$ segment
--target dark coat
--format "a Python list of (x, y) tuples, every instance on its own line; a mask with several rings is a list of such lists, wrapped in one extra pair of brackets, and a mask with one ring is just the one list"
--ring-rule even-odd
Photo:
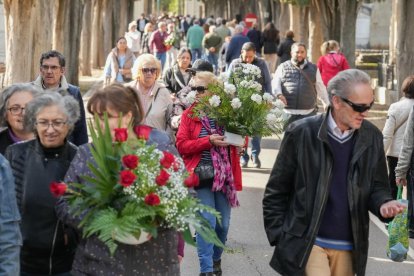
[(225, 60), (227, 64), (230, 64), (231, 62), (232, 61), (240, 56), (242, 47), (244, 43), (249, 42), (250, 42), (249, 38), (241, 34), (235, 34), (231, 39), (227, 47), (226, 51)]
[[(103, 271), (105, 275), (147, 275), (172, 276), (179, 275), (179, 266), (177, 254), (177, 232), (173, 230), (160, 230), (157, 237), (150, 240), (138, 246), (133, 245), (119, 244), (115, 252), (114, 257), (110, 257), (108, 247), (95, 236), (82, 239), (76, 251), (75, 258), (72, 269), (72, 275), (99, 275)], [(89, 162), (95, 164), (90, 149), (91, 144), (85, 144), (80, 147), (65, 177), (65, 183), (73, 182), (88, 185), (81, 176), (86, 175), (93, 177), (93, 173), (89, 169), (87, 165)], [(179, 154), (168, 136), (165, 132), (153, 129), (150, 134), (147, 144), (156, 144), (158, 149), (163, 151), (166, 150), (177, 156)], [(66, 223), (74, 227), (79, 228), (80, 218), (72, 216), (69, 212), (69, 208), (65, 199), (61, 197), (56, 208), (59, 218)]]
[(84, 144), (88, 142), (88, 138), (87, 131), (86, 121), (84, 105), (81, 93), (79, 87), (69, 84), (67, 85), (69, 86), (67, 90), (70, 95), (71, 95), (78, 101), (80, 109), (80, 117), (78, 121), (76, 123), (74, 129), (70, 135), (68, 136), (69, 141), (78, 146)]
[(14, 142), (10, 136), (9, 132), (7, 127), (0, 131), (0, 154), (2, 154), (4, 155), (6, 150), (8, 146), (13, 144)]
[(77, 147), (68, 141), (63, 147), (55, 149), (44, 149), (36, 138), (25, 142), (13, 144), (7, 148), (5, 156), (9, 161), (15, 181), (16, 197), (21, 217), (21, 229), (23, 241), (20, 260), (21, 271), (32, 274), (39, 274), (62, 273), (70, 271), (78, 238), (76, 231), (59, 220), (54, 210), (57, 200), (51, 193), (49, 189), (50, 183), (54, 181), (62, 181), (69, 166), (76, 153)]
[(189, 77), (187, 82), (185, 82), (184, 78), (177, 64), (174, 65), (174, 66), (168, 69), (165, 73), (163, 80), (166, 86), (170, 91), (172, 93), (176, 93), (188, 85), (189, 80), (190, 82), (191, 76), (190, 79)]
[(286, 61), (291, 59), (291, 47), (294, 42), (295, 44), (295, 41), (294, 40), (290, 38), (286, 38), (286, 40), (281, 43), (278, 48), (277, 53), (280, 58), (278, 63), (282, 63)]
[[(285, 133), (278, 156), (266, 187), (263, 202), (263, 209), (265, 230), (269, 241), (272, 246), (276, 246), (270, 265), (277, 271), (283, 275), (303, 275), (313, 245), (320, 226), (321, 220), (327, 201), (332, 170), (334, 160), (328, 139), (327, 128), (327, 119), (325, 113), (293, 122)], [(355, 131), (355, 143), (348, 173), (348, 196), (354, 244), (353, 257), (353, 267), (357, 276), (364, 275), (367, 261), (369, 225), (369, 211), (383, 220), (380, 214), (380, 205), (392, 199), (388, 182), (382, 134), (377, 128), (368, 121), (364, 121), (360, 129)]]

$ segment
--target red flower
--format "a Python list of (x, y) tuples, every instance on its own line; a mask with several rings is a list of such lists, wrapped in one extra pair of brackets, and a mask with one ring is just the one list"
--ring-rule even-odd
[(61, 182), (52, 182), (50, 185), (50, 191), (54, 197), (59, 197), (63, 195), (64, 195), (67, 189), (67, 185), (65, 183)]
[(160, 203), (160, 199), (158, 195), (154, 193), (152, 193), (148, 194), (145, 198), (144, 201), (147, 205), (154, 206), (159, 205)]
[(192, 172), (190, 172), (189, 176), (185, 179), (184, 183), (186, 187), (190, 188), (195, 187), (199, 185), (199, 179), (196, 173)]
[(120, 183), (122, 186), (127, 187), (129, 186), (136, 180), (137, 176), (132, 172), (128, 170), (124, 170), (120, 172)]
[(166, 151), (163, 151), (164, 157), (160, 160), (160, 164), (164, 167), (168, 169), (169, 168), (170, 168), (172, 164), (175, 160), (175, 159), (174, 155)]
[(128, 136), (128, 130), (125, 128), (116, 128), (114, 129), (115, 133), (115, 141), (120, 142), (125, 142), (127, 140)]
[(152, 130), (152, 128), (146, 125), (139, 125), (134, 127), (134, 131), (137, 137), (140, 139), (148, 140), (150, 135), (150, 133)]
[(122, 157), (122, 162), (124, 165), (126, 167), (130, 169), (135, 169), (138, 165), (139, 161), (139, 157), (135, 155), (131, 154), (129, 154)]
[(157, 176), (155, 180), (156, 182), (159, 186), (163, 186), (166, 185), (166, 184), (170, 177), (170, 174), (166, 171), (164, 169), (162, 170), (161, 170), (160, 174)]
[(180, 168), (180, 164), (178, 162), (174, 162), (173, 164), (173, 168), (174, 172), (177, 172)]

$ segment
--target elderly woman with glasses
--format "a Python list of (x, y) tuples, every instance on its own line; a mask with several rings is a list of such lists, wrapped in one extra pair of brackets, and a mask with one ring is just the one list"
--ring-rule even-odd
[(80, 116), (79, 103), (71, 96), (62, 96), (58, 93), (44, 93), (28, 103), (25, 110), (24, 119), (24, 125), (27, 130), (35, 133), (36, 138), (25, 142), (14, 144), (7, 148), (5, 156), (9, 161), (15, 181), (17, 202), (21, 216), (21, 230), (23, 241), (20, 258), (21, 275), (70, 275), (73, 259), (78, 237), (76, 231), (59, 220), (55, 212), (55, 207), (57, 200), (52, 194), (49, 186), (53, 187), (53, 183), (63, 181), (66, 172), (78, 148), (66, 139)]
[(159, 60), (150, 54), (142, 54), (137, 59), (132, 70), (132, 73), (135, 80), (126, 85), (134, 88), (138, 91), (138, 95), (143, 106), (144, 115), (144, 124), (148, 125), (154, 128), (165, 131), (172, 136), (172, 133), (170, 125), (170, 120), (172, 112), (172, 99), (169, 91), (162, 82), (158, 82), (161, 72), (161, 65)]
[(15, 84), (6, 88), (0, 95), (0, 129), (3, 128), (0, 132), (0, 153), (4, 154), (8, 146), (17, 142), (18, 142), (35, 138), (33, 132), (23, 128), (23, 118), (26, 105), (29, 102), (35, 97), (41, 93), (39, 89), (32, 85), (28, 84)]
[[(211, 95), (211, 91), (208, 90), (208, 85), (213, 84), (218, 82), (214, 74), (210, 72), (199, 72), (192, 78), (191, 85), (191, 89), (196, 92), (196, 100), (194, 104), (184, 111), (181, 118), (181, 123), (178, 129), (176, 143), (178, 151), (182, 156), (187, 169), (196, 173), (199, 177), (199, 186), (195, 188), (196, 193), (201, 203), (216, 209), (221, 215), (221, 222), (217, 223), (216, 218), (208, 213), (201, 213), (204, 217), (216, 231), (217, 235), (223, 244), (225, 244), (229, 228), (231, 207), (235, 207), (239, 205), (237, 197), (237, 191), (241, 190), (241, 172), (238, 148), (231, 146), (224, 141), (223, 130), (221, 127), (217, 126), (215, 121), (206, 116), (198, 117), (194, 116), (193, 108), (197, 103), (199, 98)], [(196, 235), (196, 239), (200, 268), (200, 276), (205, 275), (222, 275), (221, 266), (221, 257), (223, 252), (223, 248), (217, 247), (212, 243), (205, 241), (200, 235)]]

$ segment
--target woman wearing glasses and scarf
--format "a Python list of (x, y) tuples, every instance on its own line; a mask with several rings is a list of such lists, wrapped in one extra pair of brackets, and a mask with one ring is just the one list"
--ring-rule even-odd
[(1, 93), (0, 98), (0, 153), (4, 155), (7, 147), (12, 144), (22, 141), (35, 138), (33, 132), (24, 129), (23, 122), (23, 118), (26, 105), (29, 102), (35, 97), (41, 93), (39, 89), (32, 85), (28, 84), (15, 84), (8, 87)]
[(173, 137), (170, 125), (170, 121), (172, 110), (172, 99), (169, 91), (162, 82), (158, 82), (161, 72), (161, 66), (160, 61), (150, 54), (142, 54), (137, 59), (132, 70), (134, 81), (125, 84), (134, 88), (138, 91), (138, 95), (142, 103), (145, 116), (143, 123), (154, 128), (165, 131), (172, 137)]
[(25, 110), (24, 119), (24, 127), (35, 134), (36, 138), (25, 142), (14, 144), (7, 148), (5, 156), (9, 161), (15, 181), (17, 203), (21, 216), (21, 230), (23, 241), (20, 258), (21, 275), (70, 275), (74, 254), (77, 243), (77, 234), (74, 229), (62, 223), (57, 217), (55, 210), (57, 199), (52, 194), (49, 187), (51, 183), (63, 181), (66, 172), (77, 151), (77, 147), (68, 141), (67, 137), (73, 129), (76, 122), (80, 118), (79, 103), (71, 96), (62, 96), (58, 93), (44, 93), (28, 103)]
[[(214, 120), (208, 118), (208, 114), (202, 118), (194, 117), (193, 109), (200, 97), (207, 96), (211, 93), (207, 88), (208, 85), (218, 82), (213, 73), (207, 72), (198, 72), (193, 78), (191, 82), (192, 90), (196, 92), (196, 101), (192, 106), (184, 111), (181, 118), (181, 123), (178, 129), (176, 146), (181, 155), (188, 170), (193, 171), (198, 175), (200, 180), (199, 186), (195, 188), (196, 193), (202, 204), (210, 206), (214, 208), (221, 213), (221, 223), (217, 222), (215, 217), (207, 213), (202, 214), (216, 232), (222, 243), (225, 244), (229, 227), (231, 207), (235, 207), (239, 205), (237, 197), (237, 191), (241, 190), (241, 170), (239, 160), (238, 148), (231, 146), (224, 141), (223, 129), (217, 126)], [(221, 257), (224, 249), (217, 247), (212, 243), (205, 242), (198, 234), (196, 238), (200, 267), (200, 276), (205, 275), (221, 275)]]

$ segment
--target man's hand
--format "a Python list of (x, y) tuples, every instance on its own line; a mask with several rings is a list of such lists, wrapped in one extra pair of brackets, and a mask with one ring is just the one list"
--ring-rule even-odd
[(276, 97), (281, 101), (282, 101), (282, 103), (286, 106), (287, 105), (287, 101), (285, 97), (286, 96), (284, 96), (281, 94)]
[(407, 184), (407, 179), (403, 178), (401, 178), (397, 177), (396, 179), (396, 183), (398, 186), (403, 185), (401, 186), (406, 186)]
[(391, 218), (395, 216), (400, 213), (402, 213), (407, 206), (401, 203), (396, 200), (392, 200), (381, 205), (380, 209), (380, 213), (383, 218)]
[(210, 47), (209, 50), (210, 52), (214, 53), (216, 51), (215, 47)]

